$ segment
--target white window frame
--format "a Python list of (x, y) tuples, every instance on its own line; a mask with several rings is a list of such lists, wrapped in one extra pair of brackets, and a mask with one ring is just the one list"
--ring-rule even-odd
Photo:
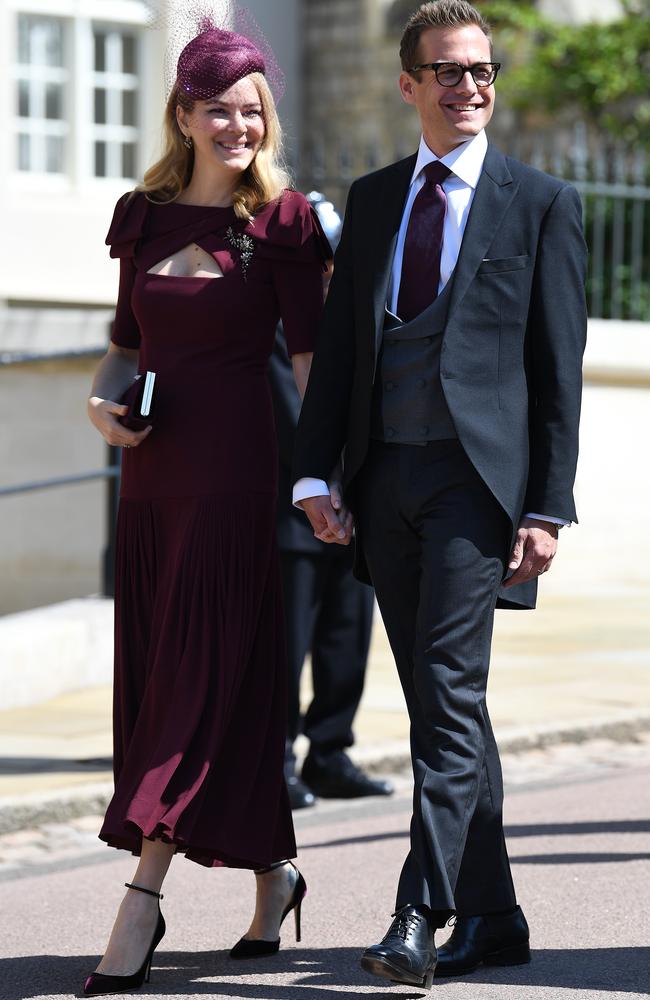
[[(122, 143), (129, 143), (135, 146), (135, 157), (136, 175), (138, 171), (140, 151), (138, 145), (140, 129), (140, 76), (137, 71), (142, 65), (142, 43), (138, 32), (125, 26), (94, 21), (91, 26), (92, 50), (94, 54), (95, 31), (102, 31), (106, 36), (106, 71), (92, 69), (89, 86), (92, 97), (90, 126), (91, 140), (92, 176), (96, 179), (125, 179), (121, 173)], [(134, 37), (136, 73), (124, 73), (121, 69), (121, 60), (123, 37), (128, 34)], [(122, 124), (121, 96), (126, 90), (135, 93), (136, 109), (136, 120), (133, 126)], [(106, 94), (106, 124), (94, 123), (94, 89), (103, 89)], [(94, 173), (94, 148), (96, 140), (106, 143), (106, 174), (100, 177)]]
[[(70, 73), (65, 64), (68, 41), (65, 19), (47, 15), (44, 19), (62, 22), (62, 66), (48, 66), (45, 61), (24, 63), (14, 62), (12, 75), (13, 83), (12, 93), (13, 105), (13, 153), (15, 169), (22, 174), (34, 174), (38, 176), (61, 177), (66, 174), (68, 141), (70, 133), (68, 102)], [(45, 84), (55, 84), (61, 88), (62, 108), (63, 115), (61, 119), (47, 119), (45, 112)], [(62, 170), (53, 172), (46, 169), (46, 141), (48, 137), (62, 138), (63, 144)], [(30, 110), (35, 104), (37, 113), (25, 118), (20, 116), (17, 104), (19, 85), (23, 81), (27, 83), (29, 95)], [(18, 146), (21, 133), (31, 137), (30, 150), (33, 162), (29, 170), (20, 170)], [(34, 17), (31, 13), (19, 11), (14, 22), (14, 39), (17, 39), (19, 16)], [(40, 38), (37, 31), (35, 38), (35, 46), (38, 52)]]
[[(13, 44), (4, 46), (10, 66), (6, 99), (9, 123), (12, 131), (11, 141), (6, 144), (4, 155), (8, 179), (13, 190), (46, 194), (99, 187), (108, 187), (122, 190), (131, 179), (120, 177), (96, 177), (94, 173), (94, 141), (97, 129), (110, 126), (94, 126), (93, 79), (95, 75), (93, 59), (94, 45), (93, 30), (98, 27), (111, 31), (134, 34), (136, 38), (136, 74), (127, 75), (136, 81), (136, 126), (119, 126), (121, 141), (133, 141), (135, 145), (135, 162), (136, 174), (140, 169), (143, 156), (141, 126), (143, 107), (142, 95), (147, 72), (151, 70), (149, 49), (158, 45), (153, 31), (148, 39), (146, 27), (150, 13), (145, 0), (5, 0), (4, 21)], [(65, 20), (64, 47), (68, 64), (65, 68), (68, 78), (63, 97), (66, 119), (66, 137), (63, 174), (18, 170), (18, 133), (28, 131), (22, 126), (30, 120), (19, 118), (17, 112), (16, 51), (12, 41), (17, 37), (17, 19), (19, 14), (58, 18)], [(111, 140), (117, 134), (113, 129), (110, 134)]]

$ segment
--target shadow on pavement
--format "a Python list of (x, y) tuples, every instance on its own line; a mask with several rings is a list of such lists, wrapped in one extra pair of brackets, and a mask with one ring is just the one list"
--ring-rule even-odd
[(97, 771), (112, 771), (112, 757), (79, 759), (48, 757), (0, 757), (0, 775), (4, 776), (11, 775), (43, 773), (59, 773)]
[[(598, 821), (567, 823), (546, 823), (524, 824), (506, 826), (504, 832), (507, 839), (528, 837), (601, 834), (650, 833), (650, 819), (637, 819), (639, 820)], [(403, 830), (337, 838), (321, 841), (301, 840), (300, 849), (313, 849), (326, 848), (384, 841), (405, 838), (409, 836), (408, 825), (406, 822)], [(569, 863), (573, 860), (596, 861), (635, 860), (648, 858), (648, 854), (617, 855), (613, 854), (591, 855), (549, 855), (532, 858), (516, 858), (510, 859), (520, 863), (536, 863), (536, 861), (550, 863)]]
[(645, 833), (650, 832), (650, 818), (630, 820), (610, 820), (579, 822), (562, 822), (510, 825), (505, 828), (505, 836), (510, 838), (534, 836), (577, 835), (617, 833)]
[[(473, 975), (463, 978), (463, 982), (483, 984), (541, 987), (554, 987), (561, 989), (589, 990), (592, 995), (600, 991), (621, 992), (647, 997), (648, 971), (650, 967), (650, 947), (635, 947), (580, 949), (534, 949), (533, 960), (530, 965), (499, 969), (482, 966)], [(441, 984), (450, 980), (440, 979)]]
[[(149, 995), (210, 996), (247, 998), (251, 1000), (331, 1000), (362, 986), (366, 991), (357, 993), (368, 1000), (386, 1000), (393, 987), (366, 975), (359, 967), (360, 948), (292, 949), (271, 958), (242, 963), (234, 963), (225, 952), (161, 952), (156, 955), (151, 984), (144, 992)], [(470, 983), (582, 990), (620, 992), (646, 996), (647, 971), (650, 966), (650, 947), (633, 948), (559, 949), (535, 950), (531, 965), (499, 969), (483, 967), (461, 981)], [(84, 979), (96, 964), (96, 956), (40, 956), (0, 959), (0, 978), (3, 1000), (30, 1000), (34, 997), (79, 996)], [(414, 988), (413, 992), (398, 994), (401, 1000), (424, 1000), (429, 994)], [(267, 980), (275, 975), (296, 977), (294, 982)], [(433, 984), (441, 989), (451, 980), (441, 979)]]
[(633, 853), (580, 852), (574, 853), (527, 855), (518, 856), (510, 855), (510, 864), (586, 864), (617, 863), (650, 859), (650, 853)]
[[(359, 967), (360, 948), (292, 949), (273, 957), (247, 962), (234, 962), (222, 951), (194, 952), (160, 952), (155, 956), (150, 985), (141, 990), (143, 995), (165, 995), (248, 998), (252, 1000), (325, 1000), (341, 997), (358, 987), (379, 987), (383, 992), (361, 992), (365, 1000), (388, 1000), (382, 981), (368, 977)], [(84, 980), (97, 964), (98, 956), (40, 956), (0, 959), (1, 1000), (30, 1000), (35, 997), (81, 997)], [(415, 988), (413, 992), (399, 992), (400, 1000), (425, 1000), (427, 994)], [(296, 976), (295, 982), (267, 981), (274, 976)], [(394, 989), (387, 981), (384, 987)]]

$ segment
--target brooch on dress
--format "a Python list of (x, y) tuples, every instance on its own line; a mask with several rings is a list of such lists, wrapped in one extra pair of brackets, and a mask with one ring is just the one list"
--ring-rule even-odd
[(226, 232), (226, 238), (230, 244), (239, 251), (243, 278), (246, 282), (248, 267), (253, 256), (254, 248), (254, 241), (252, 237), (243, 233), (236, 233), (230, 225)]

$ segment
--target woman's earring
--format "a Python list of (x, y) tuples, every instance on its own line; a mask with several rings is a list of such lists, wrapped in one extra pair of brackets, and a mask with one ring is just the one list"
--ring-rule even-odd
[(184, 135), (183, 140), (184, 145), (188, 149), (193, 149), (193, 144), (192, 139), (189, 135)]

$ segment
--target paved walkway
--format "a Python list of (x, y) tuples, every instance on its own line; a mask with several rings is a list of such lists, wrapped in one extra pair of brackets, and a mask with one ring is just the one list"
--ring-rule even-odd
[[(296, 815), (301, 865), (310, 889), (303, 910), (303, 941), (296, 946), (289, 920), (283, 930), (280, 954), (247, 964), (229, 961), (228, 950), (248, 924), (253, 890), (250, 873), (233, 870), (212, 871), (176, 858), (165, 885), (164, 911), (169, 929), (155, 957), (151, 984), (142, 994), (166, 1000), (197, 997), (249, 1000), (329, 1000), (344, 994), (379, 1000), (392, 995), (419, 1000), (429, 996), (449, 1000), (622, 1000), (649, 996), (650, 934), (647, 888), (650, 871), (647, 799), (640, 791), (649, 787), (650, 756), (624, 762), (612, 758), (593, 774), (585, 747), (574, 748), (573, 761), (552, 783), (542, 777), (509, 792), (506, 807), (506, 830), (519, 899), (531, 925), (532, 964), (513, 968), (484, 968), (462, 979), (435, 981), (430, 995), (417, 988), (394, 986), (367, 975), (358, 967), (362, 949), (381, 937), (388, 923), (397, 874), (406, 849), (411, 796), (403, 789), (394, 798), (322, 805)], [(103, 849), (102, 855), (80, 841), (84, 833), (91, 836), (89, 819), (75, 842), (60, 842), (55, 863), (3, 879), (0, 915), (0, 994), (4, 1000), (72, 998), (95, 965), (134, 862), (126, 853)]]
[[(489, 701), (495, 731), (502, 746), (513, 749), (561, 739), (577, 741), (594, 732), (627, 738), (650, 725), (650, 591), (642, 588), (595, 591), (579, 597), (566, 592), (560, 575), (556, 586), (547, 586), (537, 612), (497, 612)], [(111, 696), (109, 687), (97, 687), (63, 695), (39, 705), (0, 712), (0, 828), (8, 804), (71, 794), (110, 782), (111, 726)], [(401, 692), (381, 620), (377, 617), (364, 699), (357, 719), (355, 756), (374, 770), (402, 767), (408, 758), (408, 726)], [(310, 696), (306, 676), (305, 697)]]

